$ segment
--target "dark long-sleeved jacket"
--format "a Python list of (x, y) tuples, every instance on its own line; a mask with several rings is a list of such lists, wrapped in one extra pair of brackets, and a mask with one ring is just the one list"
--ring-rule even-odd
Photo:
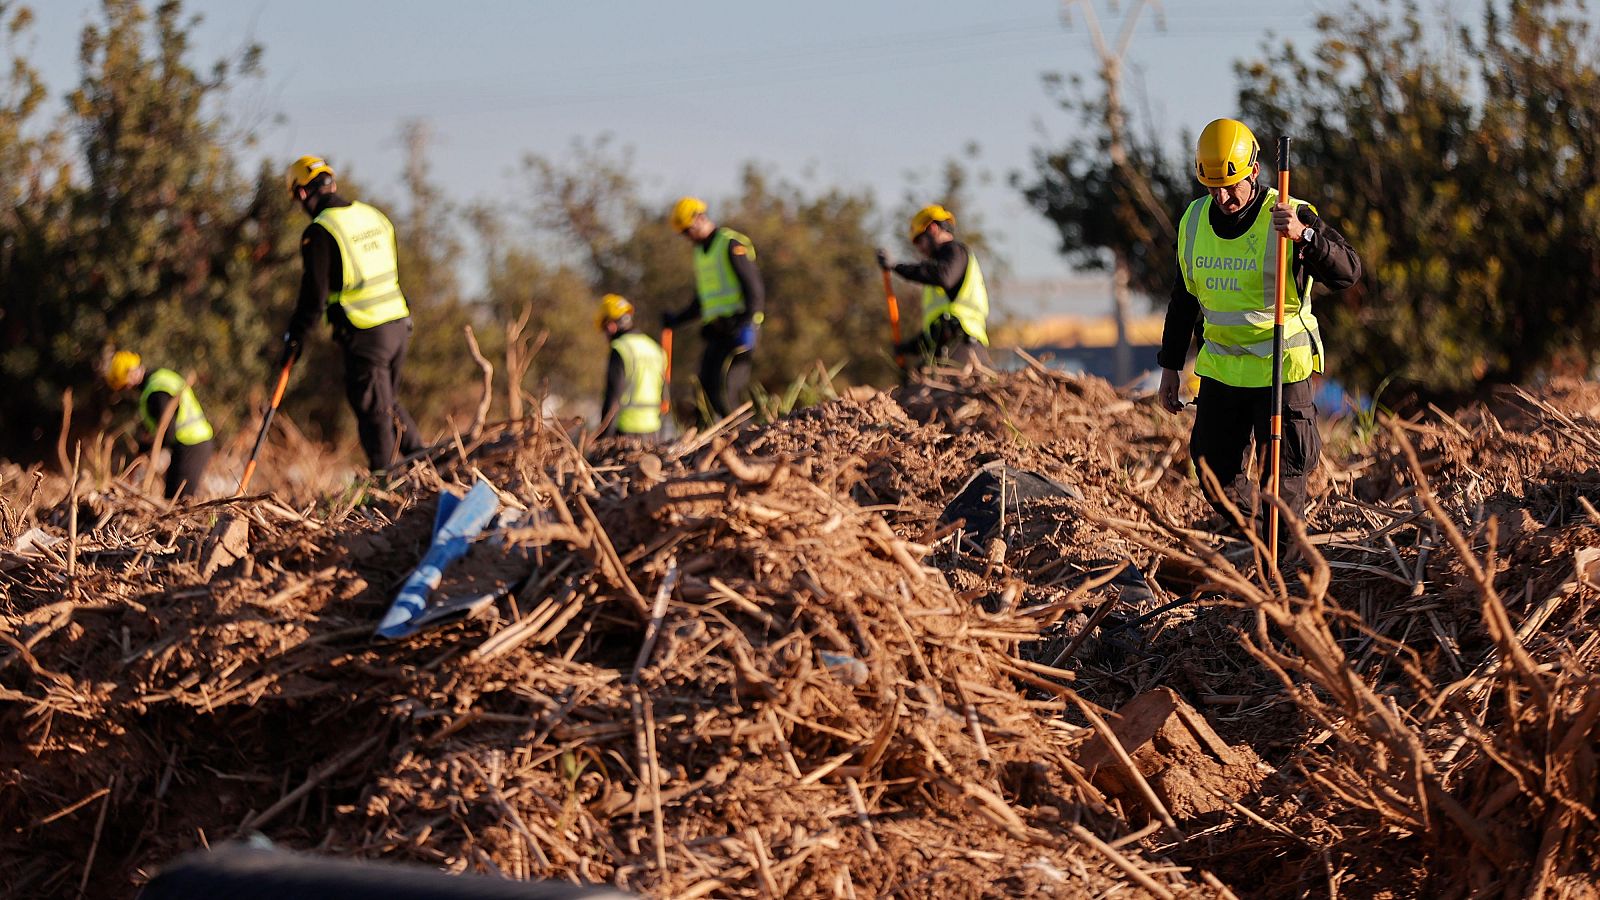
[[(1303, 294), (1309, 276), (1331, 291), (1345, 290), (1361, 277), (1362, 268), (1359, 256), (1342, 235), (1306, 205), (1297, 208), (1299, 221), (1314, 232), (1311, 239), (1295, 244), (1291, 267), (1296, 290)], [(1157, 356), (1158, 365), (1165, 369), (1182, 370), (1187, 360), (1188, 351), (1202, 320), (1202, 312), (1198, 298), (1188, 291), (1180, 269), (1176, 274), (1166, 314), (1161, 346)], [(1256, 195), (1244, 209), (1232, 215), (1224, 214), (1214, 203), (1209, 206), (1209, 223), (1219, 237), (1229, 240), (1242, 236), (1255, 222), (1267, 195), (1267, 189), (1258, 188)]]
[(956, 297), (964, 281), (970, 252), (965, 244), (957, 240), (951, 240), (935, 246), (931, 258), (917, 262), (896, 264), (892, 270), (902, 278), (918, 283), (942, 288), (948, 297)]

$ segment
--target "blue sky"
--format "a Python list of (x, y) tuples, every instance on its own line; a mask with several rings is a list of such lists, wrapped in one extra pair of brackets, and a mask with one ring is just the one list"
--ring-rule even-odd
[[(195, 35), (193, 60), (204, 65), (254, 40), (265, 47), (265, 79), (237, 96), (233, 111), (258, 125), (261, 152), (282, 159), (317, 152), (386, 190), (395, 184), (401, 167), (400, 123), (419, 118), (434, 126), (434, 174), (459, 198), (490, 198), (516, 189), (512, 175), (525, 152), (560, 155), (574, 138), (607, 134), (632, 147), (649, 196), (664, 203), (683, 192), (714, 198), (733, 190), (741, 164), (759, 160), (789, 178), (875, 189), (882, 208), (898, 205), (912, 174), (931, 180), (942, 161), (975, 140), (995, 181), (976, 195), (978, 210), (1018, 279), (1066, 279), (1071, 269), (1054, 253), (1054, 232), (1005, 185), (1008, 172), (1028, 168), (1031, 147), (1061, 142), (1072, 126), (1041, 87), (1044, 72), (1092, 74), (1096, 57), (1081, 13), (1066, 27), (1056, 0), (759, 3), (565, 2), (370, 0), (191, 0), (185, 8), (205, 19)], [(1234, 60), (1258, 55), (1268, 31), (1304, 41), (1317, 11), (1345, 6), (1336, 0), (1305, 3), (1168, 0), (1163, 31), (1146, 9), (1127, 59), (1163, 131), (1172, 137), (1234, 110)], [(76, 84), (78, 31), (99, 15), (94, 0), (37, 2), (30, 57), (58, 97)], [(1009, 305), (1015, 314), (1103, 308), (1105, 293), (1092, 281), (1046, 303), (1016, 294)], [(1114, 30), (1132, 5), (1124, 0), (1117, 15), (1098, 2), (1106, 30)]]

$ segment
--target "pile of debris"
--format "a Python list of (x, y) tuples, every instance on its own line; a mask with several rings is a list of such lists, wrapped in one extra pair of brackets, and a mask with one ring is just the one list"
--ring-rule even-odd
[[(1573, 446), (1600, 449), (1600, 432), (1579, 394), (1515, 399), (1516, 421), (1481, 410), (1393, 432), (1328, 486), (1297, 575), (1263, 581), (1253, 549), (1183, 528), (1205, 512), (1188, 478), (1181, 421), (1094, 382), (1031, 367), (1007, 376), (942, 374), (891, 393), (860, 392), (765, 426), (725, 427), (652, 452), (617, 447), (587, 460), (551, 422), (493, 428), (388, 488), (352, 491), (299, 510), (266, 496), (164, 510), (117, 482), (92, 490), (26, 481), (0, 487), (0, 855), (20, 861), (0, 872), (8, 894), (127, 896), (178, 852), (250, 834), (329, 855), (413, 859), (452, 871), (600, 883), (660, 896), (1087, 894), (1301, 894), (1309, 890), (1526, 892), (1591, 883), (1595, 840), (1596, 588), (1590, 570), (1600, 472), (1575, 469)], [(434, 589), (431, 609), (463, 612), (397, 642), (373, 634), (458, 496), (479, 483), (501, 513)]]

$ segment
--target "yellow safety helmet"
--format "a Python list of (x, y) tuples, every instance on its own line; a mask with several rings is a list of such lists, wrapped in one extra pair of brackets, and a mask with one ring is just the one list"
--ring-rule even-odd
[(1197, 143), (1196, 156), (1196, 177), (1201, 184), (1209, 188), (1227, 187), (1237, 183), (1250, 175), (1260, 153), (1259, 145), (1251, 130), (1240, 121), (1225, 118), (1212, 121), (1203, 130)]
[(126, 350), (121, 350), (114, 353), (105, 371), (105, 381), (112, 390), (120, 390), (130, 386), (130, 374), (140, 366), (142, 361), (139, 354)]
[(691, 196), (683, 196), (674, 204), (669, 217), (669, 222), (674, 231), (681, 232), (688, 228), (695, 216), (707, 212), (707, 206), (701, 199)]
[(955, 219), (954, 215), (946, 208), (938, 204), (930, 204), (918, 211), (912, 219), (910, 229), (910, 239), (914, 241), (934, 222), (946, 222), (953, 223)]
[(614, 293), (603, 295), (596, 318), (597, 329), (604, 330), (606, 323), (618, 320), (625, 316), (631, 315), (634, 311), (633, 305), (622, 296)]
[(321, 174), (334, 175), (332, 168), (320, 156), (306, 155), (291, 163), (287, 171), (287, 181), (288, 189), (291, 194), (298, 188), (305, 186)]

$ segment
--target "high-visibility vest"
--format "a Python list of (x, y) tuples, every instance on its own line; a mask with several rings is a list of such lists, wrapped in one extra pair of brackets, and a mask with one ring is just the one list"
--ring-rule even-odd
[(617, 430), (624, 434), (654, 434), (661, 429), (661, 402), (665, 387), (665, 355), (659, 344), (647, 335), (636, 332), (629, 332), (612, 339), (610, 346), (620, 357), (624, 365), (625, 382), (617, 420)]
[(189, 447), (213, 439), (214, 432), (191, 388), (182, 376), (170, 369), (160, 368), (147, 375), (139, 402), (139, 412), (144, 425), (153, 435), (160, 423), (152, 414), (149, 402), (152, 395), (158, 393), (168, 394), (175, 399), (178, 405), (169, 425), (177, 442)]
[(335, 240), (341, 253), (342, 283), (340, 290), (331, 292), (328, 299), (329, 306), (340, 305), (351, 325), (358, 329), (367, 329), (409, 316), (409, 310), (399, 284), (397, 254), (393, 226), (384, 214), (370, 205), (354, 201), (349, 207), (325, 207), (312, 221), (328, 230)]
[(756, 251), (748, 237), (727, 227), (718, 227), (706, 245), (696, 245), (694, 259), (697, 293), (699, 297), (702, 323), (742, 313), (746, 308), (744, 293), (730, 259), (730, 243), (735, 240), (744, 245), (752, 262), (756, 259)]
[[(1278, 200), (1276, 188), (1268, 188), (1255, 220), (1244, 234), (1230, 241), (1218, 237), (1209, 223), (1210, 194), (1191, 203), (1180, 221), (1178, 246), (1182, 276), (1188, 291), (1198, 299), (1204, 316), (1203, 341), (1195, 366), (1196, 374), (1238, 387), (1263, 387), (1271, 385), (1277, 270), (1277, 234), (1272, 227), (1271, 213)], [(1309, 307), (1311, 281), (1308, 277), (1303, 300), (1291, 281), (1285, 302), (1283, 381), (1291, 384), (1323, 370), (1322, 346), (1318, 324)], [(1306, 203), (1291, 197), (1289, 203), (1295, 210)]]
[(984, 279), (974, 253), (968, 249), (968, 260), (962, 283), (953, 301), (942, 287), (934, 285), (924, 285), (922, 297), (923, 332), (931, 335), (933, 326), (942, 316), (949, 314), (957, 320), (966, 334), (985, 346), (989, 344), (986, 329), (986, 322), (989, 311), (989, 300)]

